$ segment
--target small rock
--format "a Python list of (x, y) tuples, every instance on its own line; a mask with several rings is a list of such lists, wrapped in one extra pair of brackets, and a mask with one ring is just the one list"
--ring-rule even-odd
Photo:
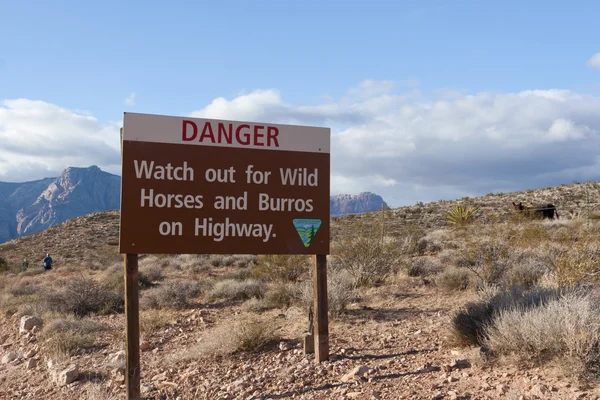
[(357, 398), (362, 395), (362, 392), (350, 392), (352, 393), (348, 393), (347, 392), (346, 397), (351, 398)]
[(77, 365), (72, 364), (67, 368), (61, 371), (53, 371), (51, 375), (53, 382), (59, 386), (63, 386), (68, 385), (73, 382), (77, 380), (79, 375), (79, 370)]
[(457, 382), (459, 379), (457, 377), (451, 376), (447, 378), (447, 381), (450, 383)]
[(35, 351), (37, 350), (33, 349), (31, 350), (30, 350), (24, 354), (24, 358), (29, 359), (35, 356), (37, 352)]
[(140, 350), (144, 352), (150, 349), (150, 343), (146, 342), (148, 341), (143, 341), (140, 345)]
[(50, 369), (52, 369), (57, 366), (57, 362), (55, 360), (49, 359), (47, 363), (47, 367)]
[(126, 352), (123, 350), (116, 353), (109, 355), (109, 363), (112, 365), (117, 366), (125, 364), (126, 360)]
[(8, 334), (2, 334), (4, 335), (0, 335), (0, 344), (4, 344), (8, 338)]
[(508, 392), (509, 388), (505, 385), (501, 384), (497, 386), (496, 389), (497, 392), (502, 395)]
[(365, 375), (369, 372), (369, 368), (365, 366), (357, 366), (352, 370), (341, 378), (342, 382), (346, 383), (350, 381), (358, 379), (365, 378)]
[(15, 352), (10, 352), (6, 354), (5, 354), (1, 360), (2, 364), (7, 364), (17, 359), (18, 358), (18, 354)]
[(291, 349), (291, 347), (288, 343), (284, 342), (280, 342), (279, 345), (279, 349), (282, 351), (287, 351)]
[(37, 361), (35, 358), (31, 358), (27, 361), (26, 368), (28, 370), (35, 369), (37, 365)]
[(458, 395), (456, 391), (449, 391), (447, 394), (449, 398), (454, 400), (458, 399)]
[(43, 321), (40, 317), (34, 316), (24, 316), (21, 318), (20, 325), (20, 332), (21, 334), (26, 333), (30, 331), (36, 326), (41, 327), (43, 323)]
[(546, 398), (549, 392), (549, 390), (547, 386), (543, 384), (537, 384), (532, 387), (532, 388), (529, 393), (532, 396), (537, 397), (541, 399)]

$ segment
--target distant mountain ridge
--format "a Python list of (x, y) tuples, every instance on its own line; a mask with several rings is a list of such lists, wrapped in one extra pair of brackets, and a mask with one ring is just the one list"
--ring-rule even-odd
[(341, 216), (351, 214), (360, 214), (373, 211), (381, 210), (382, 207), (388, 208), (388, 206), (381, 196), (370, 192), (363, 192), (357, 195), (341, 194), (330, 197), (330, 215), (335, 216)]
[[(0, 243), (41, 231), (76, 217), (100, 211), (120, 210), (120, 176), (105, 172), (96, 166), (85, 168), (68, 167), (58, 178), (47, 178), (35, 181), (20, 183), (8, 183), (0, 182)], [(381, 209), (382, 205), (388, 206), (379, 195), (368, 192), (364, 192), (357, 195), (342, 194), (330, 197), (330, 215), (335, 216), (362, 213)]]
[(99, 211), (119, 209), (120, 205), (120, 177), (100, 170), (96, 165), (86, 168), (68, 167), (58, 178), (47, 178), (35, 181), (20, 183), (0, 183), (0, 243), (37, 232), (75, 217)]

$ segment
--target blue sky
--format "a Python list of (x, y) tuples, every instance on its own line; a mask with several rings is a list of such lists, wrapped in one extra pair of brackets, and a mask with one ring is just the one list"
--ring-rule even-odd
[[(304, 123), (300, 110), (309, 107), (340, 136), (339, 149), (345, 160), (333, 160), (332, 171), (339, 176), (334, 192), (354, 188), (383, 192), (400, 203), (478, 193), (483, 190), (521, 188), (503, 173), (516, 155), (492, 161), (490, 175), (473, 180), (442, 180), (451, 186), (443, 190), (434, 176), (382, 176), (383, 187), (364, 183), (374, 180), (342, 165), (353, 149), (345, 144), (357, 128), (366, 136), (382, 134), (381, 122), (391, 120), (402, 107), (405, 115), (410, 106), (428, 104), (424, 112), (443, 100), (462, 110), (469, 97), (483, 94), (488, 108), (502, 101), (493, 96), (510, 96), (526, 91), (564, 90), (558, 102), (584, 95), (585, 99), (566, 116), (556, 104), (537, 104), (538, 110), (555, 110), (539, 128), (548, 132), (556, 120), (565, 120), (586, 134), (564, 134), (578, 143), (595, 140), (597, 119), (581, 111), (600, 97), (600, 62), (589, 62), (600, 50), (600, 31), (597, 27), (600, 2), (516, 1), (489, 2), (477, 1), (198, 1), (146, 2), (16, 1), (0, 0), (0, 102), (0, 139), (4, 134), (9, 152), (0, 145), (0, 180), (34, 179), (61, 170), (59, 160), (24, 169), (15, 167), (17, 151), (16, 132), (32, 132), (17, 115), (19, 107), (36, 108), (41, 103), (9, 103), (18, 99), (41, 102), (47, 111), (93, 117), (97, 126), (83, 128), (75, 123), (73, 135), (92, 129), (94, 137), (114, 147), (114, 140), (101, 137), (115, 131), (114, 123), (121, 120), (123, 111), (178, 115), (244, 116), (248, 119), (270, 118), (274, 102), (292, 122)], [(539, 170), (521, 185), (596, 176), (595, 162), (590, 154), (588, 165), (574, 164), (561, 160), (552, 178), (541, 179)], [(404, 143), (416, 134), (402, 129), (385, 135), (392, 144)], [(479, 132), (515, 125), (499, 116), (492, 125), (478, 124)], [(368, 122), (346, 117), (360, 107), (359, 116), (371, 113)], [(418, 150), (413, 141), (411, 157), (428, 155), (433, 149)], [(253, 103), (241, 115), (235, 98)], [(111, 155), (101, 159), (108, 170), (117, 171)], [(221, 96), (228, 102), (218, 111), (210, 106)], [(393, 95), (397, 103), (372, 110)], [(531, 153), (524, 150), (519, 165), (532, 160)], [(518, 128), (527, 132), (538, 132), (527, 123)], [(55, 150), (70, 143), (68, 138), (55, 143)], [(339, 109), (335, 115), (324, 114), (331, 106)], [(256, 91), (273, 91), (267, 100)], [(372, 165), (375, 155), (358, 162)], [(438, 115), (424, 114), (418, 118), (437, 119)], [(550, 97), (534, 95), (533, 102)], [(564, 173), (585, 168), (586, 173)]]

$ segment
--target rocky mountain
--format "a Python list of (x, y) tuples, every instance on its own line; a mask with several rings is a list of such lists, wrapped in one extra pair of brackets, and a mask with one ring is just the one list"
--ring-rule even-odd
[(381, 210), (382, 206), (388, 209), (388, 206), (381, 196), (370, 192), (363, 192), (357, 195), (343, 194), (331, 196), (330, 203), (330, 214), (333, 216), (341, 216), (349, 214), (359, 214), (374, 211)]
[[(57, 178), (50, 178), (24, 183), (0, 183), (0, 243), (22, 236), (29, 235), (73, 218), (94, 212), (120, 209), (120, 177), (103, 171), (95, 165), (87, 168), (68, 168)], [(387, 205), (380, 196), (369, 192), (364, 192), (357, 195), (342, 194), (330, 197), (331, 216), (363, 213), (378, 210)]]
[(28, 235), (78, 216), (104, 210), (118, 209), (120, 205), (120, 177), (100, 170), (96, 165), (86, 168), (68, 168), (57, 178), (50, 178), (24, 183), (0, 183), (0, 244), (16, 237)]

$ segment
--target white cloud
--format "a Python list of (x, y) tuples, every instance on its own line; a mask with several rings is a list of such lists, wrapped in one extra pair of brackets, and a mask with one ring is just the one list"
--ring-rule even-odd
[[(327, 99), (316, 105), (296, 105), (286, 102), (280, 92), (272, 89), (258, 90), (228, 99), (220, 97), (190, 115), (200, 117), (327, 126), (332, 128), (331, 194), (370, 191), (380, 194), (393, 206), (421, 201), (433, 201), (569, 183), (573, 180), (600, 179), (600, 158), (597, 154), (600, 142), (600, 98), (566, 90), (531, 90), (514, 93), (466, 93), (443, 90), (425, 93), (417, 88), (391, 82), (365, 81), (339, 99)], [(119, 123), (102, 123), (90, 115), (43, 102), (20, 99), (0, 102), (0, 181), (19, 181), (57, 175), (64, 167), (98, 165), (109, 172), (120, 173)]]
[(439, 90), (427, 95), (415, 89), (402, 93), (395, 93), (396, 85), (390, 82), (364, 81), (337, 102), (331, 101), (315, 106), (297, 106), (286, 103), (276, 90), (260, 90), (229, 100), (220, 97), (206, 107), (193, 113), (193, 116), (327, 126), (332, 127), (332, 193), (356, 193), (366, 190), (381, 194), (395, 204), (402, 204), (484, 194), (494, 192), (539, 187), (586, 179), (600, 179), (600, 165), (596, 159), (596, 150), (600, 145), (600, 98), (565, 90), (532, 90), (515, 93), (486, 93), (468, 94)]
[(49, 103), (24, 99), (2, 101), (0, 105), (0, 175), (0, 181), (23, 181), (58, 175), (65, 168), (71, 166), (88, 166), (95, 164), (112, 173), (120, 171), (120, 151), (119, 124), (102, 124), (95, 118), (80, 112), (65, 109)]
[(133, 92), (124, 100), (124, 104), (128, 106), (135, 106), (135, 92)]
[(595, 54), (586, 62), (587, 66), (593, 68), (600, 69), (600, 52)]

